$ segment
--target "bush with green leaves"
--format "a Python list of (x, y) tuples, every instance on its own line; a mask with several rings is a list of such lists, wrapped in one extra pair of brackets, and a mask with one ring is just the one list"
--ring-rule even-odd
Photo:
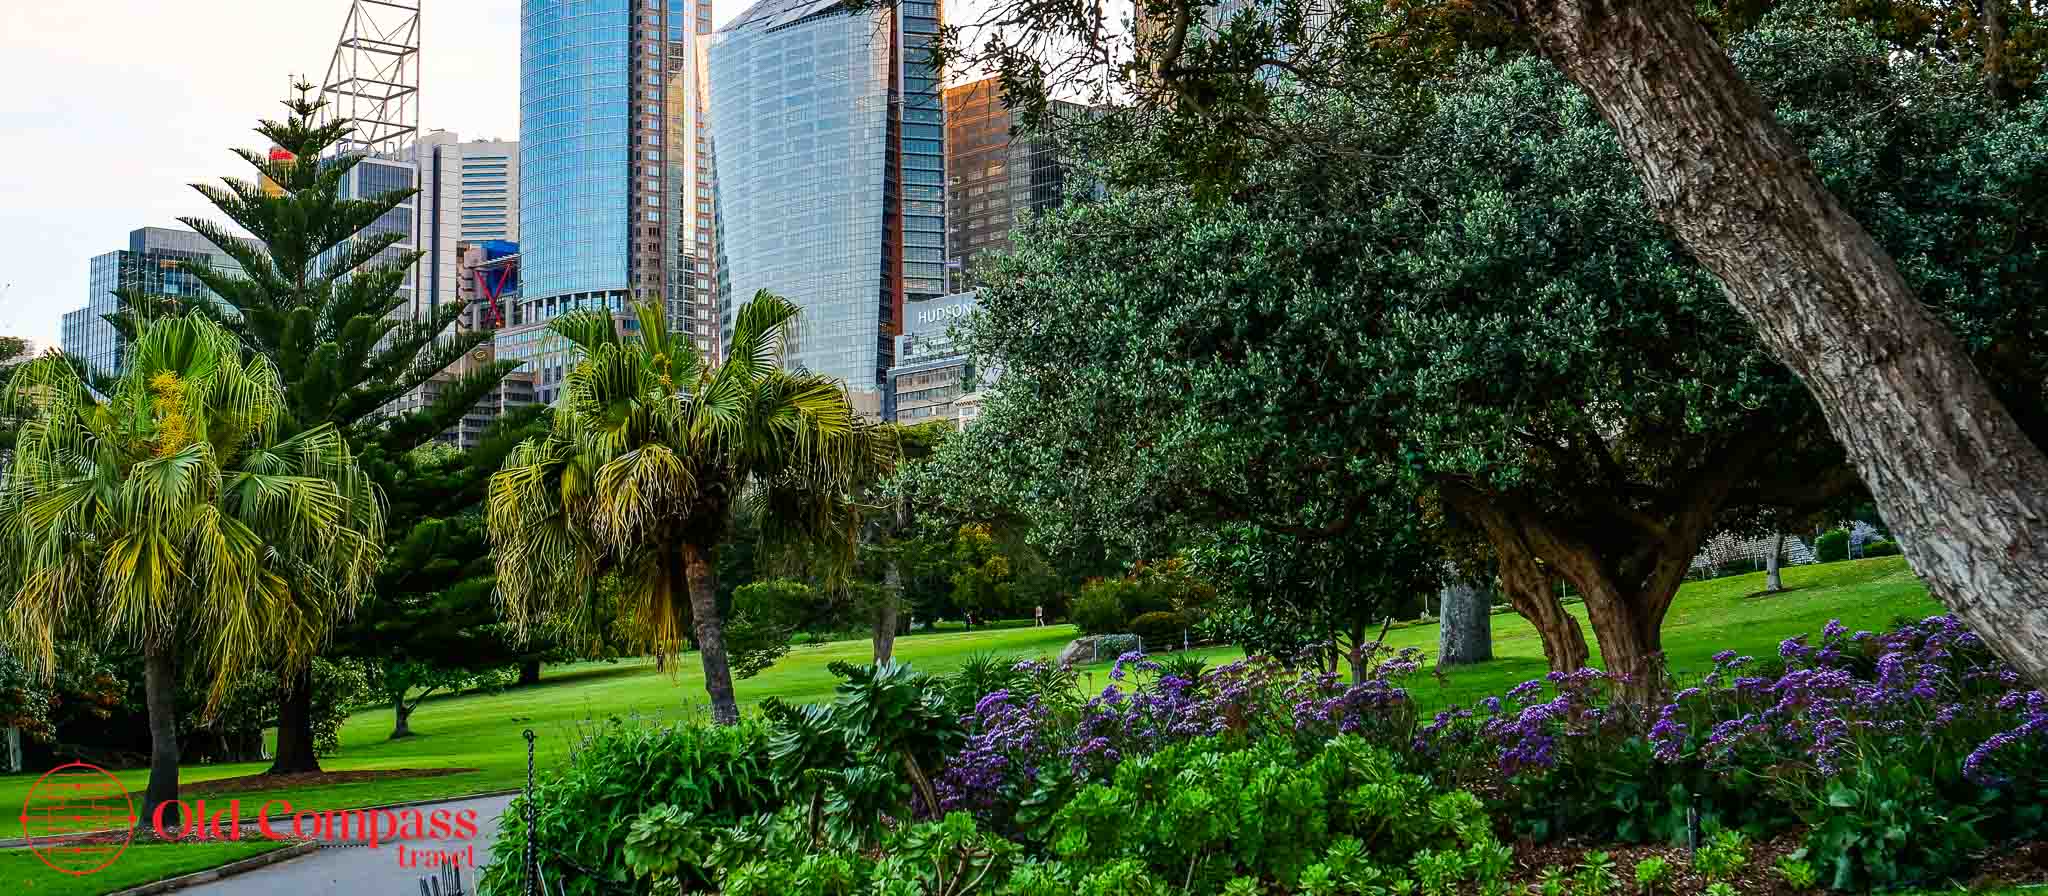
[(1142, 614), (1130, 620), (1126, 627), (1127, 631), (1141, 638), (1146, 647), (1154, 651), (1174, 650), (1180, 647), (1189, 625), (1187, 618), (1181, 613), (1173, 611), (1155, 611)]
[(1660, 856), (1650, 856), (1637, 862), (1634, 871), (1637, 891), (1645, 896), (1650, 896), (1665, 889), (1671, 880), (1672, 866), (1668, 860)]
[(1896, 556), (1901, 553), (1901, 549), (1897, 542), (1889, 539), (1878, 539), (1865, 544), (1860, 555), (1865, 558), (1870, 558), (1890, 556)]
[(1816, 538), (1814, 544), (1814, 555), (1816, 560), (1823, 563), (1840, 561), (1848, 558), (1849, 534), (1847, 530), (1838, 528), (1824, 533)]
[(1717, 830), (1710, 835), (1707, 843), (1700, 846), (1693, 859), (1694, 869), (1708, 881), (1728, 880), (1748, 863), (1748, 842), (1745, 835), (1735, 830)]
[(1084, 635), (1098, 635), (1121, 631), (1126, 620), (1130, 618), (1124, 614), (1119, 592), (1127, 587), (1121, 580), (1093, 580), (1083, 585), (1078, 596), (1070, 607), (1069, 618)]
[(1774, 865), (1781, 879), (1792, 889), (1798, 891), (1810, 890), (1818, 884), (1818, 873), (1810, 863), (1801, 858), (1803, 851), (1779, 857)]
[(530, 799), (540, 867), (548, 880), (562, 882), (569, 896), (610, 896), (654, 893), (658, 878), (635, 874), (675, 858), (683, 885), (701, 887), (712, 882), (698, 877), (703, 866), (681, 861), (704, 850), (723, 830), (747, 818), (778, 809), (785, 802), (785, 789), (772, 770), (767, 728), (751, 720), (735, 726), (634, 724), (613, 718), (579, 740), (569, 762), (540, 776), (532, 793), (515, 799), (501, 819), (502, 835), (492, 844), (494, 860), (480, 878), (484, 896), (515, 896), (524, 892), (520, 873)]

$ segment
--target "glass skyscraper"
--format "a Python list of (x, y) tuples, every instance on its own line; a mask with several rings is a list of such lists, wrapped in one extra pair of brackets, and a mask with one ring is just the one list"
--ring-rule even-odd
[(941, 18), (938, 4), (903, 1), (891, 9), (853, 13), (838, 0), (760, 0), (709, 40), (710, 121), (717, 157), (721, 303), (728, 328), (736, 308), (762, 289), (787, 297), (803, 309), (785, 364), (844, 379), (863, 413), (880, 414), (884, 372), (894, 364), (894, 337), (902, 332), (904, 304), (937, 298), (946, 292), (945, 111), (930, 48)]
[[(521, 0), (519, 210), (523, 300), (534, 307), (534, 324), (573, 308), (606, 308), (623, 315), (629, 302), (665, 301), (672, 320), (707, 352), (715, 352), (716, 328), (713, 321), (710, 151), (701, 127), (704, 111), (697, 39), (711, 30), (709, 0)], [(542, 371), (544, 380), (552, 381), (560, 371)]]
[(171, 299), (213, 295), (190, 271), (194, 264), (204, 264), (227, 274), (241, 273), (240, 265), (198, 233), (180, 229), (145, 227), (130, 232), (128, 249), (104, 253), (90, 260), (88, 304), (62, 316), (62, 347), (66, 354), (82, 359), (96, 375), (115, 376), (125, 370), (130, 346), (104, 317), (122, 310), (123, 304), (115, 294), (118, 289)]

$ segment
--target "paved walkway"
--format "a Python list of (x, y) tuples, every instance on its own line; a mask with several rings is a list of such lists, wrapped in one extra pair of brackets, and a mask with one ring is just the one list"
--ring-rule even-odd
[[(428, 869), (400, 867), (401, 845), (408, 856), (415, 850), (461, 850), (473, 846), (477, 865), (489, 864), (491, 846), (498, 834), (498, 818), (514, 797), (505, 795), (411, 807), (422, 811), (474, 809), (477, 813), (478, 833), (471, 839), (385, 841), (374, 850), (361, 845), (338, 844), (325, 846), (309, 854), (228, 879), (191, 888), (180, 892), (217, 896), (418, 896), (418, 880), (435, 872)], [(462, 879), (466, 891), (474, 894), (479, 868), (462, 868)]]

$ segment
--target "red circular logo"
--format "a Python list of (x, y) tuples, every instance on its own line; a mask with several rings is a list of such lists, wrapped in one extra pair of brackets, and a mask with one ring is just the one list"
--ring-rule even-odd
[(108, 771), (90, 764), (75, 762), (50, 770), (35, 783), (23, 805), (21, 819), (24, 836), (31, 851), (51, 869), (67, 875), (82, 876), (94, 873), (113, 863), (132, 842), (136, 820), (132, 799), (123, 785)]

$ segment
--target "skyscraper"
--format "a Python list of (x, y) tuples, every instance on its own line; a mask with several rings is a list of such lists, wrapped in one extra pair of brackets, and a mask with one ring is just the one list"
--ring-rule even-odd
[(894, 337), (901, 333), (905, 305), (945, 294), (945, 112), (930, 49), (941, 18), (938, 4), (909, 0), (872, 12), (852, 12), (839, 0), (760, 0), (710, 39), (711, 129), (716, 150), (721, 303), (728, 330), (732, 313), (761, 289), (788, 297), (803, 310), (784, 364), (843, 379), (863, 413), (880, 415), (884, 373), (894, 364)]
[[(415, 272), (419, 305), (415, 308), (417, 319), (430, 319), (442, 303), (458, 300), (462, 286), (459, 275), (462, 264), (459, 246), (488, 240), (519, 241), (520, 235), (517, 187), (519, 181), (518, 142), (497, 140), (463, 141), (455, 134), (436, 130), (421, 137), (413, 146), (413, 155), (420, 170), (420, 250), (425, 253)], [(468, 311), (466, 326), (488, 325), (488, 303)]]
[(664, 300), (670, 315), (706, 351), (716, 351), (712, 310), (715, 249), (710, 224), (711, 168), (701, 124), (703, 109), (697, 36), (711, 32), (709, 0), (522, 0), (519, 212), (523, 299), (543, 320), (575, 308), (604, 308), (623, 315), (629, 302)]
[[(1002, 252), (1010, 249), (1009, 230), (1027, 216), (1055, 208), (1064, 198), (1065, 172), (1053, 139), (1015, 133), (1020, 124), (1003, 102), (999, 79), (993, 77), (945, 89), (948, 166), (948, 191), (950, 235), (947, 262), (957, 288), (974, 282), (975, 257), (985, 252)], [(1055, 100), (1054, 115), (1083, 115), (1088, 107)]]
[(87, 305), (63, 315), (61, 344), (65, 353), (84, 360), (94, 374), (112, 376), (124, 371), (130, 346), (104, 318), (123, 308), (115, 290), (135, 290), (142, 294), (176, 300), (213, 294), (190, 272), (193, 265), (202, 264), (230, 273), (240, 273), (240, 265), (195, 231), (145, 226), (130, 232), (128, 249), (111, 251), (91, 258)]

